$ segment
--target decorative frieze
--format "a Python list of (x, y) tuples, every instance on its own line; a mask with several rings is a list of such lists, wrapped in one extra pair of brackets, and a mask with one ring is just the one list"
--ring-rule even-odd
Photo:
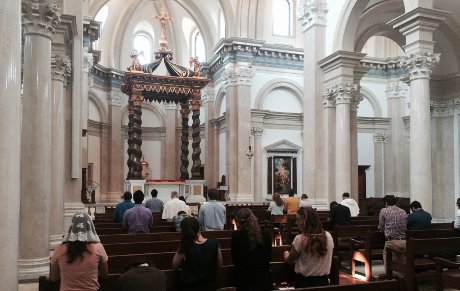
[(304, 32), (308, 30), (315, 25), (321, 25), (325, 26), (327, 21), (327, 2), (323, 0), (304, 0), (299, 3), (297, 10), (297, 17), (302, 26)]
[(70, 58), (68, 56), (62, 55), (52, 55), (51, 58), (51, 64), (52, 80), (60, 81), (64, 83), (66, 83), (67, 78), (71, 76), (72, 69), (71, 64)]
[(251, 64), (247, 63), (240, 63), (234, 64), (232, 63), (227, 66), (222, 74), (222, 77), (224, 81), (224, 87), (226, 88), (230, 86), (251, 86), (254, 75), (254, 71)]
[(403, 82), (399, 82), (395, 84), (389, 84), (386, 88), (385, 92), (388, 99), (395, 98), (399, 98), (406, 97), (406, 96), (408, 92), (409, 86), (403, 83)]
[(61, 20), (60, 18), (61, 14), (60, 9), (57, 4), (55, 0), (50, 0), (43, 3), (39, 2), (39, 0), (22, 0), (22, 22), (23, 30), (25, 35), (32, 34), (39, 34), (52, 40), (52, 35), (55, 31), (59, 24)]
[(460, 98), (456, 98), (454, 99), (443, 101), (431, 101), (430, 104), (430, 108), (432, 117), (443, 117), (452, 116), (456, 114), (460, 114)]
[(373, 136), (373, 141), (376, 143), (387, 143), (389, 142), (389, 138), (387, 134), (383, 132), (375, 132)]
[(411, 54), (402, 58), (400, 62), (401, 62), (402, 66), (407, 70), (409, 74), (410, 80), (413, 80), (421, 78), (429, 78), (432, 72), (431, 70), (435, 65), (439, 63), (440, 58), (440, 54), (431, 53), (425, 52), (418, 52), (420, 53)]

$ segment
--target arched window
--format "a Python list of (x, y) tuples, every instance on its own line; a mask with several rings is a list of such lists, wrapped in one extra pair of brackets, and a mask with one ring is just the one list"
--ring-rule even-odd
[(273, 35), (289, 36), (293, 36), (293, 7), (292, 0), (273, 0)]
[(206, 51), (203, 38), (199, 30), (195, 30), (192, 34), (192, 44), (191, 49), (192, 47), (192, 56), (194, 57), (198, 57), (201, 63), (201, 61), (205, 61), (206, 59)]
[(142, 64), (147, 64), (151, 62), (152, 50), (152, 39), (148, 34), (144, 33), (139, 33), (135, 35), (133, 44), (134, 48), (139, 54), (139, 62)]

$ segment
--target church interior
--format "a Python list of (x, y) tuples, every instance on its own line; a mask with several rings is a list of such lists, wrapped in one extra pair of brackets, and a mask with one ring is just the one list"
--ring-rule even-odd
[(331, 201), (341, 201), (342, 193), (349, 192), (353, 199), (380, 198), (388, 194), (419, 201), (437, 223), (453, 221), (460, 192), (460, 11), (458, 0), (41, 0), (7, 0), (0, 3), (0, 49), (2, 53), (0, 108), (0, 131), (4, 137), (0, 142), (0, 164), (1, 194), (6, 206), (0, 213), (0, 228), (9, 237), (0, 242), (0, 290), (18, 290), (18, 282), (36, 282), (39, 276), (49, 274), (49, 252), (60, 242), (74, 213), (121, 202), (123, 191), (143, 189), (148, 199), (152, 188), (159, 188), (159, 197), (166, 200), (176, 188), (183, 196), (204, 195), (207, 189), (219, 188), (230, 202), (267, 202), (276, 193), (287, 194), (292, 188), (298, 196), (306, 192), (317, 210), (328, 210)]

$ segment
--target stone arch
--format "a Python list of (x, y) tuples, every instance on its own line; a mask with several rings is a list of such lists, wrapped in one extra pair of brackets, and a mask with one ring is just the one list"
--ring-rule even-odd
[(303, 104), (303, 94), (302, 87), (296, 83), (291, 80), (282, 78), (284, 79), (277, 79), (273, 80), (261, 88), (255, 100), (254, 109), (262, 109), (264, 99), (271, 90), (282, 88), (286, 89), (290, 91), (297, 97), (300, 104)]
[(405, 39), (402, 34), (385, 24), (379, 24), (371, 27), (366, 30), (357, 37), (355, 44), (355, 48), (356, 52), (361, 52), (364, 46), (368, 40), (372, 37), (377, 35), (386, 37), (396, 42), (404, 51)]
[(360, 87), (360, 93), (363, 97), (364, 98), (368, 100), (372, 107), (374, 112), (374, 117), (382, 117), (382, 108), (377, 98), (373, 92), (365, 87)]
[(220, 117), (220, 109), (222, 105), (222, 100), (223, 102), (224, 98), (226, 95), (224, 87), (221, 87), (217, 93), (216, 96), (214, 104), (214, 114), (213, 118), (217, 118)]
[[(144, 108), (149, 110), (153, 112), (159, 116), (162, 122), (162, 127), (165, 127), (166, 122), (165, 121), (165, 113), (158, 105), (144, 102), (141, 104), (141, 108)], [(128, 111), (128, 105), (127, 105), (123, 107), (121, 111), (121, 123), (122, 123), (124, 118)], [(149, 127), (145, 124), (143, 124), (144, 127)]]
[(108, 121), (108, 113), (106, 108), (104, 104), (99, 97), (94, 91), (90, 90), (88, 94), (88, 96), (89, 100), (93, 102), (95, 104), (101, 118), (101, 122), (103, 123), (107, 123)]

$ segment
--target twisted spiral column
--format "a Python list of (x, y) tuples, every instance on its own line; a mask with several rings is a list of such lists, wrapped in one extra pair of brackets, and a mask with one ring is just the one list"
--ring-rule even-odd
[(184, 180), (189, 179), (188, 167), (189, 163), (188, 159), (189, 149), (188, 151), (189, 139), (188, 141), (189, 135), (188, 116), (190, 112), (189, 105), (188, 103), (182, 103), (181, 106), (182, 121), (182, 125), (181, 132), (182, 132), (181, 139), (181, 159), (180, 174), (181, 180)]
[(142, 179), (142, 166), (141, 162), (142, 152), (141, 148), (142, 142), (142, 137), (141, 139), (142, 131), (141, 127), (142, 123), (141, 115), (142, 117), (141, 103), (143, 100), (143, 96), (137, 95), (133, 95), (130, 99), (129, 103), (128, 144), (128, 159), (127, 164), (129, 169), (127, 179)]
[(192, 110), (192, 140), (193, 138), (192, 145), (192, 170), (191, 168), (192, 179), (201, 179), (200, 169), (201, 167), (201, 162), (200, 158), (201, 152), (200, 144), (201, 140), (200, 135), (200, 112), (201, 100), (191, 100)]

